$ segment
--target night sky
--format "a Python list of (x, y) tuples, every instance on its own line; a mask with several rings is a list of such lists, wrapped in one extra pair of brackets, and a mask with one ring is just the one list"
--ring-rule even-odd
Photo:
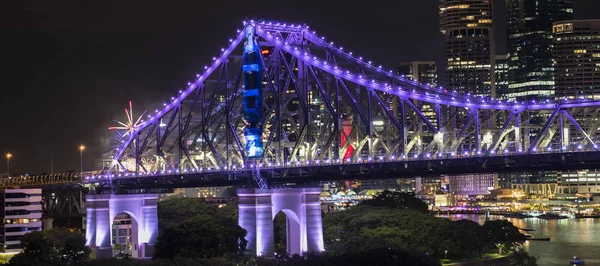
[[(418, 60), (434, 60), (443, 64), (443, 38), (439, 30), (437, 0), (367, 1), (253, 1), (249, 0), (215, 1), (160, 1), (156, 0), (136, 1), (19, 0), (0, 3), (0, 71), (1, 89), (0, 104), (2, 119), (0, 138), (0, 152), (13, 154), (10, 164), (12, 174), (38, 174), (50, 171), (50, 155), (54, 157), (54, 172), (79, 171), (79, 145), (84, 144), (87, 148), (84, 153), (84, 169), (90, 170), (103, 151), (101, 139), (108, 135), (107, 127), (114, 124), (113, 120), (125, 120), (124, 109), (131, 99), (138, 116), (142, 110), (154, 109), (180, 89), (198, 73), (241, 27), (241, 21), (247, 18), (259, 18), (294, 23), (306, 23), (320, 35), (373, 62), (391, 68), (403, 61)], [(502, 1), (496, 1), (495, 18), (498, 53), (505, 53), (505, 31)], [(576, 0), (576, 18), (599, 18), (596, 0)], [(0, 163), (0, 172), (6, 172), (6, 163)]]

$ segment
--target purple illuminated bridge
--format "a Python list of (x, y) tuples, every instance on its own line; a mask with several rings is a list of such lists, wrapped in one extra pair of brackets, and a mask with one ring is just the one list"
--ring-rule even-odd
[[(248, 185), (258, 181), (261, 188), (277, 184), (309, 182), (319, 180), (357, 178), (395, 178), (399, 177), (538, 169), (561, 169), (600, 168), (600, 155), (598, 151), (600, 102), (573, 100), (519, 102), (461, 95), (443, 88), (415, 83), (352, 52), (313, 31), (306, 25), (275, 22), (247, 21), (199, 73), (158, 109), (154, 110), (124, 141), (115, 147), (111, 166), (92, 174), (66, 176), (60, 175), (4, 180), (4, 184), (38, 185), (71, 182), (131, 189), (142, 188), (226, 185)], [(263, 67), (263, 136), (264, 154), (262, 158), (249, 160), (245, 153), (246, 142), (243, 131), (247, 123), (243, 118), (243, 91), (242, 54), (248, 28), (252, 28), (259, 46)]]
[[(134, 257), (151, 257), (158, 232), (157, 199), (152, 189), (183, 187), (236, 185), (246, 187), (238, 190), (240, 212), (239, 223), (248, 233), (248, 248), (258, 256), (274, 256), (273, 217), (281, 210), (287, 215), (287, 245), (289, 254), (324, 251), (319, 194), (320, 188), (286, 188), (295, 185), (325, 180), (414, 177), (433, 175), (508, 171), (585, 169), (600, 168), (600, 155), (598, 151), (600, 102), (571, 101), (513, 102), (470, 96), (413, 82), (348, 51), (312, 31), (305, 25), (249, 21), (187, 85), (139, 124), (114, 150), (111, 166), (92, 173), (0, 178), (0, 186), (61, 186), (67, 184), (86, 185), (96, 189), (87, 198), (87, 243), (97, 257), (109, 257), (113, 254), (110, 228), (118, 213), (126, 213), (133, 217)], [(243, 117), (244, 84), (242, 68), (244, 41), (256, 39), (261, 53), (254, 53), (246, 68), (258, 73), (252, 64), (263, 65), (261, 80), (246, 84), (262, 84), (262, 101), (249, 97), (247, 103), (261, 103), (261, 122), (252, 121), (256, 129), (262, 129), (261, 142), (264, 152), (261, 158), (248, 159), (245, 152), (246, 142), (244, 131), (248, 124)]]

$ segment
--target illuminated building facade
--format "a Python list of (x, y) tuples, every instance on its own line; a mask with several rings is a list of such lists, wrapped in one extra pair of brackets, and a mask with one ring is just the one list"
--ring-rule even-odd
[(490, 0), (440, 0), (440, 26), (445, 38), (445, 51), (447, 63), (446, 74), (446, 87), (462, 93), (469, 93), (473, 95), (490, 96), (495, 97), (495, 76), (493, 72), (495, 60), (492, 24), (492, 4)]
[(32, 231), (38, 231), (42, 229), (42, 189), (5, 189), (0, 191), (3, 213), (0, 237), (0, 252), (20, 252), (22, 248), (20, 240), (22, 236)]
[(566, 171), (558, 172), (557, 176), (558, 184), (558, 194), (600, 194), (600, 171), (596, 170), (580, 170), (578, 171)]
[(508, 55), (495, 55), (495, 69), (494, 69), (496, 80), (495, 78), (496, 89), (497, 95), (502, 98), (507, 98), (503, 96), (508, 93), (509, 80), (508, 73), (509, 69), (508, 62)]
[(557, 21), (573, 19), (573, 0), (506, 0), (508, 42), (509, 62), (509, 75), (510, 81), (508, 94), (506, 98), (513, 99), (535, 99), (551, 97), (554, 93), (554, 79), (553, 44), (552, 23)]
[(405, 62), (401, 63), (397, 70), (397, 75), (402, 75), (405, 77), (418, 82), (422, 84), (428, 84), (433, 87), (437, 87), (438, 83), (438, 78), (437, 67), (434, 61), (414, 61), (412, 62)]
[(449, 188), (450, 194), (457, 196), (464, 196), (485, 195), (490, 194), (490, 191), (494, 189), (494, 174), (463, 174), (456, 176), (449, 176)]
[(600, 100), (600, 20), (573, 20), (558, 22), (553, 24), (554, 41), (554, 52), (556, 63), (555, 71), (556, 89), (556, 94), (557, 98), (580, 99), (589, 99)]
[[(411, 62), (405, 62), (401, 63), (397, 69), (397, 75), (400, 75), (415, 81), (421, 84), (428, 85), (434, 87), (438, 87), (438, 80), (437, 67), (434, 61), (413, 61)], [(437, 117), (435, 110), (433, 106), (416, 101), (413, 101), (415, 105), (420, 107), (424, 115), (433, 123), (437, 123)], [(390, 103), (390, 108), (393, 112), (399, 108), (394, 107), (398, 104), (395, 102)], [(407, 117), (407, 121), (411, 121), (411, 117)], [(399, 114), (395, 112), (398, 119)]]

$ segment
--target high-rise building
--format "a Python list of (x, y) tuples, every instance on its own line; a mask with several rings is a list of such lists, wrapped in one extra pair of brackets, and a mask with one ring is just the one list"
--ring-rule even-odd
[(496, 79), (495, 79), (497, 95), (501, 98), (505, 98), (506, 93), (507, 95), (509, 82), (508, 73), (509, 69), (508, 64), (508, 55), (495, 55), (495, 68), (494, 70)]
[(397, 75), (402, 75), (410, 79), (418, 82), (422, 84), (428, 84), (431, 86), (436, 87), (438, 84), (438, 78), (437, 67), (434, 61), (414, 61), (412, 62), (405, 62), (401, 63), (397, 70)]
[(20, 240), (22, 236), (31, 231), (38, 231), (42, 229), (42, 193), (41, 189), (4, 189), (0, 191), (0, 200), (3, 211), (2, 223), (0, 225), (0, 253), (11, 252), (18, 252), (22, 250), (22, 246)]
[[(581, 20), (561, 21), (553, 24), (554, 42), (555, 71), (556, 97), (560, 99), (575, 99), (600, 100), (600, 20)], [(557, 171), (558, 192), (564, 196), (578, 194), (600, 194), (600, 170), (580, 170), (578, 171)], [(590, 120), (597, 119), (590, 116)]]
[(600, 19), (596, 20), (577, 20), (556, 22), (553, 26), (554, 40), (554, 53), (556, 64), (555, 68), (556, 94), (556, 98), (581, 99), (587, 99), (600, 100)]
[(508, 44), (509, 60), (509, 91), (505, 98), (514, 99), (531, 99), (552, 97), (554, 93), (553, 39), (552, 28), (552, 23), (557, 21), (573, 19), (573, 0), (506, 0)]
[(445, 51), (447, 63), (446, 74), (446, 87), (462, 93), (469, 93), (476, 95), (496, 97), (495, 88), (495, 76), (493, 72), (495, 57), (492, 24), (492, 4), (490, 0), (441, 0), (439, 9), (441, 30), (445, 38)]

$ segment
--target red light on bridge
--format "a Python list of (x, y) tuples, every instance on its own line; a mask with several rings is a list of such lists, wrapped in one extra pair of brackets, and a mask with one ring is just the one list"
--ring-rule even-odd
[(261, 53), (263, 55), (267, 55), (271, 52), (268, 50), (262, 50)]

